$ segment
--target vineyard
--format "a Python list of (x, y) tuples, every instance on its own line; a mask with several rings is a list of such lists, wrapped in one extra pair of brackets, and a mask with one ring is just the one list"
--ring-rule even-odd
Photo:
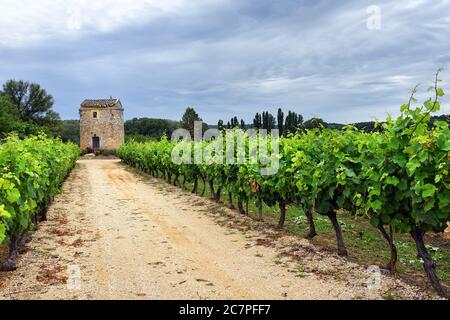
[(0, 146), (0, 244), (5, 244), (9, 249), (8, 257), (1, 267), (3, 271), (15, 270), (17, 255), (29, 237), (28, 232), (36, 227), (39, 221), (46, 219), (46, 208), (59, 189), (61, 183), (74, 166), (79, 154), (78, 146), (71, 144), (65, 144), (58, 140), (49, 139), (43, 136), (31, 137), (21, 140), (15, 136), (9, 136)]
[[(421, 107), (415, 107), (414, 89), (409, 102), (401, 106), (401, 115), (395, 119), (388, 117), (379, 128), (379, 132), (366, 133), (349, 126), (342, 131), (323, 128), (303, 131), (286, 137), (257, 136), (259, 144), (272, 151), (275, 145), (279, 146), (279, 153), (268, 157), (260, 157), (258, 161), (249, 160), (255, 152), (253, 138), (241, 130), (234, 130), (234, 140), (243, 142), (244, 152), (236, 147), (239, 143), (232, 144), (232, 150), (220, 137), (209, 142), (171, 142), (164, 138), (160, 141), (143, 143), (130, 142), (119, 148), (119, 155), (124, 162), (156, 177), (162, 177), (170, 183), (180, 186), (192, 185), (192, 192), (204, 194), (207, 186), (213, 199), (218, 202), (226, 191), (230, 208), (234, 208), (235, 201), (240, 214), (247, 215), (250, 202), (260, 209), (261, 218), (263, 205), (279, 208), (278, 229), (284, 228), (287, 205), (294, 206), (306, 217), (309, 227), (307, 238), (313, 238), (317, 235), (316, 224), (317, 216), (323, 216), (331, 222), (334, 230), (339, 256), (347, 256), (348, 252), (339, 222), (342, 212), (366, 219), (381, 233), (390, 252), (389, 270), (395, 271), (399, 257), (394, 237), (398, 234), (409, 234), (413, 240), (427, 276), (434, 289), (441, 295), (446, 294), (436, 273), (436, 264), (425, 244), (424, 237), (425, 233), (442, 233), (450, 220), (450, 132), (447, 122), (436, 121), (430, 128), (429, 123), (431, 115), (440, 109), (440, 99), (444, 94), (436, 77), (435, 85), (431, 88), (435, 97), (426, 100)], [(268, 175), (269, 165), (274, 159), (278, 163), (277, 170)], [(241, 160), (233, 164), (225, 161), (230, 155)], [(204, 159), (200, 162), (196, 161), (199, 153)], [(183, 161), (173, 161), (174, 157)], [(204, 190), (198, 190), (201, 184)]]
[[(83, 159), (67, 180), (62, 194), (54, 198), (79, 157), (79, 146), (41, 135), (21, 139), (13, 134), (4, 139), (0, 147), (0, 245), (1, 271), (11, 271), (20, 291), (14, 285), (5, 285), (4, 296), (29, 294), (39, 288), (38, 296), (77, 298), (66, 287), (68, 283), (68, 266), (82, 266), (85, 298), (134, 297), (180, 297), (179, 286), (197, 289), (181, 291), (182, 297), (199, 297), (199, 292), (211, 298), (278, 298), (307, 297), (310, 292), (316, 293), (315, 298), (360, 298), (362, 285), (355, 285), (365, 274), (367, 264), (384, 264), (392, 274), (414, 264), (412, 275), (419, 270), (440, 296), (447, 297), (446, 287), (450, 282), (450, 254), (447, 241), (441, 236), (450, 223), (450, 130), (447, 122), (429, 120), (440, 108), (440, 100), (444, 95), (437, 78), (433, 87), (434, 96), (415, 108), (415, 89), (396, 119), (389, 117), (372, 132), (364, 132), (350, 125), (341, 130), (326, 128), (304, 129), (279, 137), (275, 131), (231, 129), (204, 134), (208, 139), (192, 141), (182, 134), (169, 141), (165, 136), (159, 141), (137, 142), (132, 140), (121, 146), (117, 153), (123, 162), (158, 179), (141, 179), (117, 159)], [(334, 252), (345, 259), (307, 247), (303, 253), (344, 266), (340, 276), (349, 270), (352, 278), (346, 285), (320, 271), (327, 281), (321, 282), (310, 266), (307, 279), (300, 263), (288, 272), (278, 265), (283, 249), (263, 246), (286, 235), (301, 232), (305, 239), (294, 238), (328, 248), (331, 243)], [(209, 212), (217, 218), (223, 203), (233, 210), (239, 230), (239, 220), (258, 225), (229, 240), (233, 233), (202, 217)], [(381, 296), (389, 294), (396, 282), (390, 277)], [(189, 193), (212, 197), (213, 202), (206, 202)], [(247, 237), (252, 231), (257, 244), (253, 247)], [(423, 297), (408, 288), (406, 297)], [(362, 270), (347, 269), (354, 260)], [(324, 234), (327, 243), (314, 242)], [(124, 262), (124, 256), (131, 252), (134, 258)], [(281, 273), (280, 279), (271, 279), (273, 272)], [(273, 237), (262, 238), (268, 229)], [(241, 219), (240, 215), (259, 220)], [(277, 282), (273, 289), (263, 290)], [(22, 252), (25, 259), (16, 259)], [(154, 290), (155, 280), (160, 289)], [(261, 274), (254, 274), (257, 267)]]

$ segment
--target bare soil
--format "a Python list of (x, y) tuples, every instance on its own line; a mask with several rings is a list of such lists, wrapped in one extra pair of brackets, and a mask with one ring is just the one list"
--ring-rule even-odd
[(253, 220), (239, 216), (236, 212), (153, 178), (135, 173), (117, 160), (80, 160), (48, 211), (48, 221), (41, 223), (28, 244), (28, 251), (20, 256), (17, 271), (0, 274), (0, 299), (429, 299), (437, 297), (422, 288), (412, 286), (382, 271), (379, 286), (367, 286), (370, 279), (378, 280), (363, 266), (352, 263), (337, 256), (334, 251), (318, 248), (307, 241), (264, 226)]

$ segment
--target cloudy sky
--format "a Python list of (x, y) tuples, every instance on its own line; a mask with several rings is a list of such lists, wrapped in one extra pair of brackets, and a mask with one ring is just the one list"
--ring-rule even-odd
[[(437, 68), (450, 66), (450, 0), (371, 0), (295, 0), (39, 0), (0, 0), (0, 82), (13, 78), (37, 82), (55, 97), (55, 109), (65, 119), (77, 119), (79, 103), (86, 98), (120, 97), (126, 109), (126, 118), (149, 117), (179, 119), (187, 106), (193, 106), (209, 124), (235, 115), (250, 122), (256, 112), (265, 109), (274, 111), (280, 106), (303, 114), (305, 118), (320, 117), (329, 122), (347, 123), (385, 117), (387, 113), (396, 114), (400, 104), (408, 98), (410, 88), (421, 82), (425, 93)], [(450, 69), (442, 74), (444, 87), (450, 95)], [(443, 112), (450, 113), (450, 100), (446, 98)]]

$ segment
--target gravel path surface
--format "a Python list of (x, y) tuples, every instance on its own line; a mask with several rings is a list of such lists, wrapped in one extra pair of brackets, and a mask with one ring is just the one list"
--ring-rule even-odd
[(366, 299), (380, 299), (393, 294), (402, 298), (421, 299), (431, 298), (421, 289), (409, 286), (399, 280), (383, 274), (380, 279), (380, 286), (373, 289), (366, 287), (370, 275), (365, 268), (338, 257), (333, 253), (317, 249), (304, 239), (279, 235), (276, 231), (258, 227), (258, 223), (238, 216), (233, 211), (152, 178), (136, 174), (117, 160), (80, 160), (77, 166), (63, 186), (63, 192), (56, 197), (48, 212), (48, 221), (42, 223), (33, 235), (27, 252), (20, 256), (17, 271), (0, 275), (0, 299)]

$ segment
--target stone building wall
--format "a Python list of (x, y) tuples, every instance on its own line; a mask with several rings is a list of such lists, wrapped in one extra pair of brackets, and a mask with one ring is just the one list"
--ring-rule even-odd
[[(82, 151), (93, 147), (92, 143), (93, 143), (92, 139), (95, 135), (100, 138), (100, 149), (105, 150), (117, 150), (124, 142), (124, 125), (123, 110), (121, 107), (93, 108), (80, 107), (80, 148)], [(94, 112), (97, 112), (97, 118), (93, 117)]]

